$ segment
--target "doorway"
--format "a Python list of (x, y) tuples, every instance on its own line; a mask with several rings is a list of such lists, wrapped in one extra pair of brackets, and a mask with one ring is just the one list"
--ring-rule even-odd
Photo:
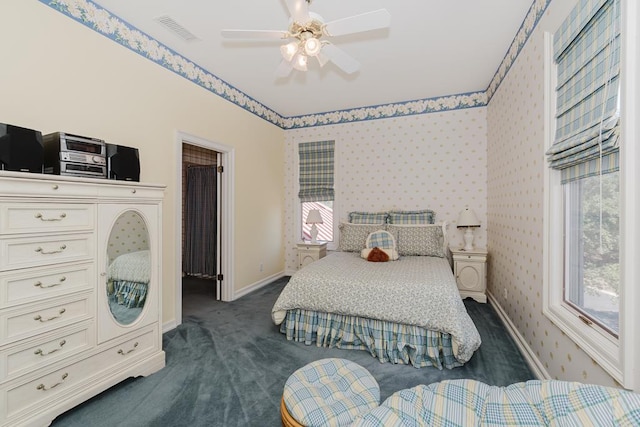
[(228, 172), (233, 165), (234, 155), (232, 148), (179, 132), (176, 139), (177, 155), (176, 205), (176, 232), (177, 236), (176, 259), (176, 324), (182, 323), (182, 312), (189, 309), (188, 299), (194, 297), (198, 299), (207, 298), (212, 300), (232, 301), (233, 297), (232, 275), (233, 253), (231, 248), (233, 215), (233, 176)]
[(220, 300), (220, 288), (218, 277), (220, 266), (219, 260), (221, 256), (219, 243), (220, 229), (218, 220), (220, 204), (219, 190), (220, 176), (223, 170), (220, 158), (220, 153), (210, 149), (194, 145), (183, 143), (182, 148), (182, 281), (183, 310), (187, 312), (192, 300), (198, 300), (202, 298)]

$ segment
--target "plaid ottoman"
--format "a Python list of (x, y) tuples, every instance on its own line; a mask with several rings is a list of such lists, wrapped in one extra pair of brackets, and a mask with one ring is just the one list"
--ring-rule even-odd
[(378, 406), (380, 397), (379, 386), (371, 374), (363, 367), (353, 362), (344, 359), (330, 358), (312, 362), (294, 372), (285, 383), (281, 405), (281, 413), (283, 425), (287, 427), (292, 426), (318, 427), (323, 426), (349, 426), (355, 417), (365, 413)]

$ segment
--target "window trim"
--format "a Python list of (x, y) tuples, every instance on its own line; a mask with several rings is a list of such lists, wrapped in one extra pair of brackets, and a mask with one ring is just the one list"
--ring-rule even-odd
[[(544, 176), (543, 293), (543, 314), (601, 366), (608, 373), (625, 388), (640, 392), (640, 367), (637, 363), (640, 358), (640, 328), (635, 327), (640, 321), (640, 288), (632, 286), (640, 280), (640, 268), (634, 260), (640, 256), (640, 228), (634, 220), (640, 215), (640, 199), (634, 190), (634, 183), (640, 180), (640, 172), (637, 167), (640, 162), (640, 150), (636, 144), (625, 144), (621, 143), (620, 169), (620, 271), (621, 275), (620, 294), (620, 326), (618, 339), (598, 327), (588, 326), (579, 319), (577, 311), (563, 301), (563, 261), (564, 253), (563, 240), (564, 214), (562, 187), (560, 183), (560, 172), (552, 170), (544, 163)], [(621, 93), (621, 133), (623, 140), (639, 140), (640, 128), (633, 118), (640, 114), (640, 78), (636, 74), (640, 69), (640, 50), (627, 40), (635, 40), (639, 37), (640, 7), (635, 1), (622, 0)], [(545, 153), (554, 141), (555, 86), (556, 76), (553, 61), (553, 34), (544, 32), (544, 73), (545, 99), (544, 103)]]
[[(640, 256), (640, 227), (634, 219), (640, 217), (640, 199), (634, 187), (640, 178), (640, 172), (637, 167), (640, 163), (640, 149), (637, 144), (622, 144), (620, 168), (622, 174), (621, 185), (621, 284), (621, 308), (625, 315), (621, 319), (621, 330), (623, 386), (640, 393), (640, 367), (638, 363), (640, 359), (640, 330), (637, 326), (640, 322), (640, 315), (638, 308), (640, 304), (640, 286), (624, 286), (625, 283), (640, 283), (640, 267), (636, 261)], [(640, 48), (636, 42), (640, 37), (640, 6), (637, 1), (622, 0), (621, 5), (622, 34), (621, 55), (621, 135), (627, 140), (638, 141), (640, 137), (640, 127), (636, 121), (640, 111)], [(628, 222), (623, 220), (629, 218)]]

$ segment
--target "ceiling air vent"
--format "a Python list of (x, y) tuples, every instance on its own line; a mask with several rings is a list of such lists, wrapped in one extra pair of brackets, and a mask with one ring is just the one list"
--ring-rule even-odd
[(154, 19), (156, 21), (182, 39), (188, 42), (193, 41), (198, 39), (195, 35), (188, 30), (177, 22), (171, 17), (167, 15), (163, 15)]

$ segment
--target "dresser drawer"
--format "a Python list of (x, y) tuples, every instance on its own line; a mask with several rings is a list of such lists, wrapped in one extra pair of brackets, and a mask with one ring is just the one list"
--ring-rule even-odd
[(86, 231), (94, 228), (95, 210), (94, 206), (89, 204), (69, 204), (53, 203), (49, 204), (39, 203), (2, 203), (0, 207), (0, 234), (34, 233), (42, 232)]
[(164, 192), (164, 187), (157, 187), (141, 186), (134, 184), (128, 185), (121, 181), (122, 185), (107, 185), (99, 187), (99, 196), (102, 198), (109, 198), (111, 197), (119, 199), (129, 199), (133, 201), (148, 198), (153, 198), (162, 199)]
[(56, 399), (59, 395), (76, 387), (85, 386), (95, 377), (115, 371), (119, 365), (126, 365), (155, 350), (158, 332), (154, 329), (105, 350), (95, 355), (22, 384), (9, 385), (2, 391), (7, 395), (0, 398), (7, 403), (6, 413), (8, 420), (33, 407), (44, 406), (46, 402)]
[(90, 182), (83, 182), (62, 176), (60, 180), (52, 179), (52, 175), (47, 175), (45, 179), (39, 179), (45, 177), (44, 175), (30, 174), (25, 174), (24, 178), (15, 178), (5, 181), (14, 185), (7, 185), (2, 191), (3, 194), (12, 195), (19, 197), (62, 197), (71, 196), (77, 198), (95, 198), (97, 195), (97, 186)]
[(43, 236), (23, 238), (8, 238), (0, 240), (0, 271), (21, 268), (48, 265), (58, 263), (93, 259), (95, 251), (93, 234), (68, 234), (57, 236)]
[(30, 337), (76, 322), (87, 319), (93, 316), (93, 294), (89, 293), (74, 295), (74, 299), (69, 298), (50, 301), (44, 304), (17, 309), (0, 311), (0, 345), (16, 340)]
[(64, 295), (74, 292), (91, 289), (95, 283), (95, 268), (93, 263), (83, 263), (85, 264), (68, 265), (45, 268), (21, 270), (0, 274), (0, 309), (19, 304), (29, 303)]
[(11, 379), (42, 368), (60, 360), (73, 356), (91, 348), (94, 342), (93, 331), (93, 324), (87, 322), (79, 326), (75, 325), (47, 336), (36, 341), (13, 346), (0, 353), (0, 383), (6, 379)]

